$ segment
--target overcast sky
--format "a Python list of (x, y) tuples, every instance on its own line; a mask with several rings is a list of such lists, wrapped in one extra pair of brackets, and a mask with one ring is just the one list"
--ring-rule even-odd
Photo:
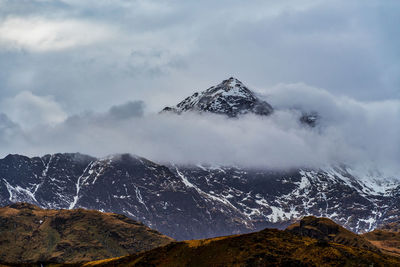
[[(380, 118), (388, 118), (383, 124), (390, 129), (386, 149), (392, 144), (392, 150), (382, 150), (382, 154), (391, 154), (391, 161), (400, 160), (397, 141), (400, 89), (400, 2), (396, 0), (324, 1), (310, 0), (276, 1), (257, 0), (253, 1), (225, 0), (218, 1), (166, 0), (0, 0), (0, 141), (3, 154), (18, 152), (35, 154), (47, 151), (79, 149), (97, 154), (112, 152), (127, 147), (124, 143), (102, 152), (84, 145), (85, 135), (71, 139), (65, 146), (49, 145), (40, 150), (25, 138), (38, 139), (39, 131), (31, 129), (47, 126), (60, 128), (48, 134), (62, 140), (59, 129), (74, 131), (78, 129), (69, 127), (90, 120), (90, 125), (122, 118), (149, 116), (166, 106), (175, 104), (195, 91), (203, 90), (231, 76), (235, 76), (251, 88), (264, 94), (271, 104), (284, 107), (299, 105), (322, 109), (327, 107), (319, 101), (329, 99), (327, 116), (334, 119), (331, 112), (360, 112), (357, 108), (339, 109), (345, 105), (368, 109), (369, 123)], [(370, 135), (362, 142), (357, 140), (358, 149), (377, 139), (378, 135)], [(162, 157), (144, 146), (139, 152), (157, 157)], [(354, 133), (346, 129), (341, 135), (349, 136)], [(144, 128), (155, 122), (154, 118), (146, 122)], [(361, 119), (354, 114), (351, 123)], [(294, 90), (298, 94), (286, 95)], [(308, 152), (299, 148), (303, 155)], [(216, 130), (210, 136), (221, 132)], [(237, 127), (231, 123), (228, 127)]]
[(194, 91), (205, 89), (233, 75), (255, 89), (264, 89), (279, 83), (303, 83), (362, 100), (376, 100), (399, 98), (400, 78), (400, 3), (396, 1), (321, 1), (305, 0), (283, 1), (257, 1), (223, 0), (219, 1), (147, 0), (0, 0), (0, 99), (11, 98), (26, 90), (36, 96), (53, 98), (67, 114), (88, 110), (105, 110), (110, 106), (130, 100), (144, 100), (150, 111), (155, 111), (167, 104), (173, 104)]

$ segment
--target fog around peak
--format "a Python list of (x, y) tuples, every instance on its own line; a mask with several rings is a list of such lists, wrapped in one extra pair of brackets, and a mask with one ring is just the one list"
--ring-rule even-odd
[[(387, 101), (363, 102), (344, 96), (335, 96), (325, 90), (301, 84), (280, 84), (263, 92), (263, 98), (274, 107), (274, 112), (269, 116), (260, 116), (249, 114), (235, 118), (207, 113), (186, 112), (180, 115), (165, 113), (146, 113), (144, 101), (132, 101), (119, 105), (114, 105), (106, 112), (87, 112), (70, 116), (56, 125), (52, 120), (32, 127), (23, 126), (23, 121), (13, 122), (9, 119), (2, 119), (2, 138), (1, 153), (4, 155), (11, 152), (32, 155), (61, 152), (80, 152), (100, 157), (117, 153), (132, 153), (161, 163), (233, 165), (247, 167), (278, 169), (305, 167), (319, 167), (332, 164), (348, 164), (352, 166), (368, 166), (372, 169), (378, 169), (395, 176), (398, 172), (398, 163), (400, 159), (400, 101)], [(299, 119), (303, 113), (312, 111), (320, 114), (316, 127), (311, 127), (301, 123)]]

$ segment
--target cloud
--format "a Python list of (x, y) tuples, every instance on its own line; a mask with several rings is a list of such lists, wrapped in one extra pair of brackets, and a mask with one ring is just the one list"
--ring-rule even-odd
[[(264, 118), (249, 116), (238, 120), (228, 119), (222, 116), (187, 114), (181, 116), (166, 114), (155, 114), (142, 117), (121, 118), (110, 120), (109, 114), (83, 114), (69, 118), (65, 123), (49, 128), (41, 129), (41, 136), (34, 133), (30, 135), (35, 146), (41, 150), (76, 151), (102, 156), (115, 153), (128, 152), (149, 158), (158, 162), (194, 163), (231, 164), (256, 167), (260, 166), (273, 168), (298, 166), (303, 165), (312, 166), (326, 161), (328, 155), (323, 151), (327, 146), (317, 146), (313, 149), (308, 143), (311, 139), (318, 143), (323, 141), (317, 134), (299, 125), (295, 116), (288, 112), (277, 112), (270, 118)], [(278, 122), (282, 119), (287, 120), (282, 125)]]
[(31, 92), (27, 91), (23, 91), (14, 97), (5, 99), (6, 100), (1, 101), (1, 105), (0, 110), (5, 113), (14, 121), (20, 125), (25, 128), (30, 128), (38, 124), (43, 125), (52, 125), (63, 122), (67, 118), (67, 114), (63, 110), (60, 105), (56, 102), (49, 96), (39, 96), (35, 95)]
[(10, 151), (23, 149), (25, 147), (29, 147), (32, 145), (29, 143), (25, 143), (26, 139), (23, 131), (19, 125), (11, 120), (6, 114), (0, 112), (0, 143), (1, 151)]
[(114, 34), (110, 26), (83, 20), (69, 19), (64, 20), (50, 19), (39, 17), (9, 17), (0, 23), (0, 44), (9, 49), (23, 50), (25, 49), (34, 52), (46, 52), (57, 51), (95, 44), (99, 42), (113, 38)]
[(143, 101), (129, 101), (123, 104), (112, 106), (109, 110), (103, 113), (97, 113), (90, 111), (86, 111), (80, 114), (76, 114), (67, 118), (62, 124), (56, 125), (57, 127), (51, 129), (53, 130), (58, 128), (69, 127), (73, 128), (78, 127), (83, 129), (89, 127), (90, 124), (96, 128), (101, 127), (106, 127), (106, 125), (112, 125), (120, 123), (126, 123), (126, 121), (143, 117), (144, 113), (145, 105)]
[(129, 99), (146, 99), (147, 109), (156, 111), (167, 105), (171, 105), (195, 91), (205, 89), (232, 75), (237, 77), (255, 88), (269, 87), (279, 83), (292, 83), (301, 82), (325, 89), (335, 94), (343, 94), (356, 99), (369, 101), (399, 98), (400, 80), (398, 74), (400, 67), (397, 49), (400, 40), (396, 12), (399, 4), (374, 1), (366, 5), (363, 1), (355, 1), (349, 4), (341, 0), (329, 1), (302, 0), (281, 2), (256, 0), (245, 5), (240, 1), (161, 1), (157, 0), (141, 1), (25, 1), (1, 0), (0, 19), (2, 44), (0, 51), (0, 98), (12, 96), (21, 91), (30, 91), (37, 95), (51, 95), (62, 104), (70, 115), (87, 110), (103, 110), (104, 104), (111, 105), (121, 103)]
[[(344, 145), (354, 152), (359, 151), (357, 156), (361, 159), (369, 158), (371, 164), (390, 165), (393, 169), (397, 165), (400, 159), (400, 100), (372, 101), (358, 101), (346, 96), (334, 95), (325, 90), (319, 88), (315, 88), (302, 84), (291, 84), (287, 85), (281, 84), (267, 91), (268, 95), (267, 99), (276, 107), (282, 109), (298, 109), (308, 112), (317, 111), (321, 118), (320, 123), (321, 136), (328, 137), (339, 145)], [(355, 157), (353, 160), (358, 161)]]
[[(81, 152), (101, 157), (109, 154), (129, 152), (162, 163), (174, 162), (184, 164), (194, 164), (203, 163), (263, 168), (280, 169), (303, 167), (319, 167), (331, 164), (347, 164), (351, 166), (364, 166), (397, 176), (400, 172), (398, 164), (400, 157), (400, 101), (388, 101), (362, 102), (346, 97), (332, 95), (325, 90), (301, 84), (282, 84), (267, 91), (266, 99), (274, 106), (275, 111), (271, 116), (265, 117), (249, 115), (234, 119), (230, 119), (223, 116), (208, 114), (151, 114), (143, 115), (144, 102), (130, 102), (112, 107), (104, 113), (88, 112), (72, 116), (60, 123), (48, 127), (32, 128), (23, 131), (28, 138), (24, 146), (18, 146), (19, 153), (34, 155), (61, 152)], [(316, 111), (321, 117), (316, 129), (300, 124), (299, 119), (303, 111)], [(1, 150), (4, 154), (11, 151)]]
[(132, 102), (134, 101), (130, 101), (126, 103), (121, 105), (112, 106), (109, 111), (109, 115), (116, 119), (127, 119), (133, 117), (139, 117), (143, 116), (144, 110), (144, 102), (142, 101), (138, 101)]
[(4, 140), (4, 139), (8, 139), (11, 137), (12, 137), (16, 130), (19, 130), (19, 126), (14, 122), (10, 120), (10, 119), (6, 114), (2, 113), (0, 113), (0, 138)]

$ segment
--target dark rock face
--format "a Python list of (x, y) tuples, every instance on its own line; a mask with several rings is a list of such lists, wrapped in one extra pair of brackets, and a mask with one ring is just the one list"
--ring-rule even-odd
[(76, 184), (77, 180), (91, 161), (95, 160), (95, 158), (77, 153), (71, 153), (69, 154), (62, 154), (46, 155), (40, 158), (38, 157), (30, 158), (19, 155), (9, 155), (0, 161), (0, 202), (4, 202), (7, 197), (10, 202), (28, 202), (48, 208), (66, 208), (73, 199), (77, 189), (72, 185)]
[(217, 85), (212, 87), (202, 92), (197, 92), (192, 95), (181, 102), (174, 107), (167, 107), (163, 109), (163, 112), (174, 112), (179, 114), (183, 112), (191, 111), (202, 112), (207, 112), (226, 115), (230, 117), (237, 117), (238, 115), (250, 113), (266, 116), (272, 113), (273, 109), (270, 104), (261, 100), (251, 91), (238, 80), (232, 77)]
[(47, 208), (65, 209), (86, 208), (123, 214), (176, 239), (191, 239), (250, 232), (267, 227), (284, 228), (297, 219), (310, 214), (321, 217), (327, 217), (355, 232), (369, 231), (381, 224), (400, 220), (399, 184), (393, 181), (385, 181), (382, 176), (377, 181), (358, 176), (346, 167), (333, 167), (316, 170), (301, 169), (284, 171), (275, 171), (263, 169), (247, 169), (217, 166), (180, 166), (172, 165), (164, 166), (140, 157), (124, 154), (99, 159), (79, 154), (56, 154), (43, 157), (28, 158), (24, 156), (12, 155), (0, 160), (0, 206), (21, 201), (32, 203)]
[(316, 112), (310, 112), (308, 113), (303, 113), (301, 117), (300, 118), (300, 122), (304, 124), (309, 125), (311, 127), (315, 127), (320, 119), (320, 118), (319, 114)]

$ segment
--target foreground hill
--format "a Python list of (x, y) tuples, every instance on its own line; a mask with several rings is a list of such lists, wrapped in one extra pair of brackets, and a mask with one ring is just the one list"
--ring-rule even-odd
[(342, 244), (348, 246), (374, 251), (378, 251), (378, 248), (372, 244), (365, 238), (350, 231), (335, 223), (331, 220), (326, 218), (317, 218), (313, 216), (308, 216), (303, 218), (300, 222), (291, 225), (285, 230), (297, 235), (309, 237), (317, 239), (321, 241), (337, 243)]
[(255, 233), (230, 236), (208, 239), (177, 242), (145, 252), (130, 256), (100, 261), (90, 262), (83, 266), (91, 266), (400, 266), (400, 258), (390, 256), (384, 254), (362, 237), (348, 231), (336, 224), (330, 220), (311, 217), (307, 217), (297, 224), (284, 231), (273, 229), (267, 229)]
[(120, 256), (147, 250), (170, 243), (172, 239), (122, 215), (82, 209), (72, 210), (45, 210), (33, 205), (24, 203), (17, 203), (0, 209), (0, 263), (11, 263), (11, 264), (35, 262), (53, 262), (74, 263)]
[(388, 254), (393, 255), (400, 257), (400, 222), (394, 222), (382, 226), (375, 230), (371, 232), (363, 234), (362, 236), (384, 252)]

